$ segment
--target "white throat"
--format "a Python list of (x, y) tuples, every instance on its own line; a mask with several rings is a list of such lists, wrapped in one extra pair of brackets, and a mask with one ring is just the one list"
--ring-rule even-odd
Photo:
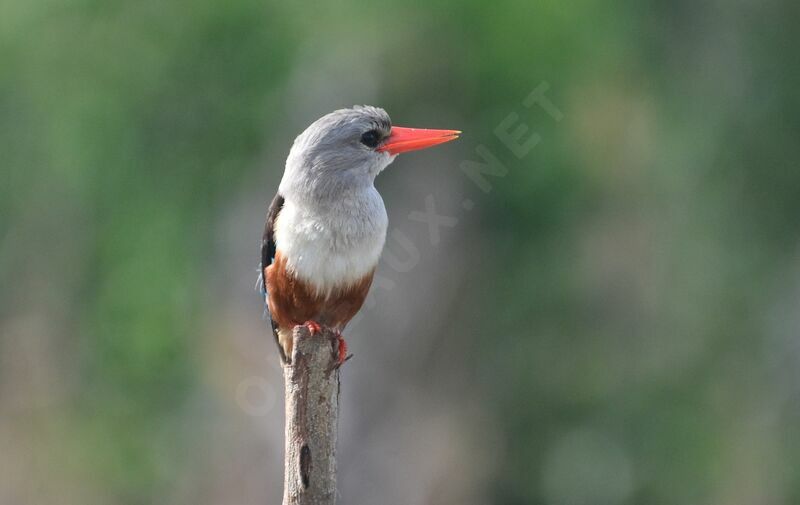
[(280, 254), (286, 258), (289, 270), (301, 280), (313, 286), (319, 294), (328, 296), (333, 291), (356, 283), (376, 268), (385, 241), (388, 219), (382, 199), (373, 185), (356, 188), (338, 195), (335, 201), (322, 203), (300, 198), (292, 194), (284, 194), (285, 202), (275, 224), (276, 247)]

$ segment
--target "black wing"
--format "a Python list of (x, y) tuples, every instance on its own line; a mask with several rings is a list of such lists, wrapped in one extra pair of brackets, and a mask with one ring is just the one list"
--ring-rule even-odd
[(280, 194), (276, 194), (271, 203), (267, 215), (262, 239), (261, 250), (261, 275), (263, 276), (263, 270), (273, 262), (276, 252), (276, 247), (274, 233), (274, 226), (280, 211), (284, 203), (284, 199)]
[[(278, 193), (273, 199), (270, 205), (267, 215), (261, 245), (261, 258), (259, 278), (262, 289), (262, 293), (265, 298), (265, 304), (269, 295), (268, 295), (265, 276), (265, 270), (274, 260), (276, 252), (276, 247), (274, 231), (275, 223), (284, 203), (284, 198)], [(270, 323), (277, 343), (278, 339), (277, 326), (270, 314)], [(283, 355), (283, 350), (279, 343), (278, 344), (283, 360), (287, 359)], [(265, 311), (269, 314), (268, 303)]]

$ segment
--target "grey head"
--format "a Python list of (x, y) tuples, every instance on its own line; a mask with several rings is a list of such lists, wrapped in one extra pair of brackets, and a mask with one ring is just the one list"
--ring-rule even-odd
[(303, 200), (310, 199), (320, 203), (333, 199), (341, 198), (343, 194), (365, 190), (373, 187), (375, 177), (395, 159), (395, 155), (377, 150), (390, 134), (392, 129), (391, 121), (387, 113), (381, 108), (363, 105), (334, 111), (318, 119), (296, 138), (289, 154), (279, 192), (287, 199)]

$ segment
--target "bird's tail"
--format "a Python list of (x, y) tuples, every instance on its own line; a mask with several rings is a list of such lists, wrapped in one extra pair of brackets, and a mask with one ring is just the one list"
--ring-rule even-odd
[(287, 363), (287, 357), (291, 355), (292, 337), (290, 332), (288, 339), (288, 351), (285, 344), (286, 340), (286, 336), (281, 336), (281, 332), (277, 324), (271, 316), (269, 309), (268, 298), (268, 294), (264, 277), (263, 268), (259, 268), (259, 274), (254, 289), (262, 295), (264, 302), (264, 309), (262, 319), (268, 319), (279, 351), (282, 362)]

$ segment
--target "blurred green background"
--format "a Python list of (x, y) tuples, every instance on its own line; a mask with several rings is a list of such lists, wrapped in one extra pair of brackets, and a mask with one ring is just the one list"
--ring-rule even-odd
[[(356, 504), (800, 504), (800, 42), (797, 1), (494, 2), (466, 1), (287, 4), (251, 0), (189, 1), (4, 0), (0, 10), (0, 504), (279, 504), (282, 493), (282, 381), (255, 282), (263, 217), (277, 186), (292, 139), (314, 119), (336, 108), (363, 103), (383, 106), (398, 125), (465, 130), (459, 142), (400, 158), (376, 181), (389, 210), (391, 235), (368, 305), (347, 333), (354, 359), (343, 369), (339, 451), (341, 502)], [(494, 131), (510, 116), (542, 139), (527, 154), (517, 157)], [(504, 177), (487, 176), (487, 194), (462, 170), (483, 148), (509, 169)], [(451, 220), (434, 234), (418, 218), (428, 201)], [(560, 119), (522, 100), (543, 83)]]

